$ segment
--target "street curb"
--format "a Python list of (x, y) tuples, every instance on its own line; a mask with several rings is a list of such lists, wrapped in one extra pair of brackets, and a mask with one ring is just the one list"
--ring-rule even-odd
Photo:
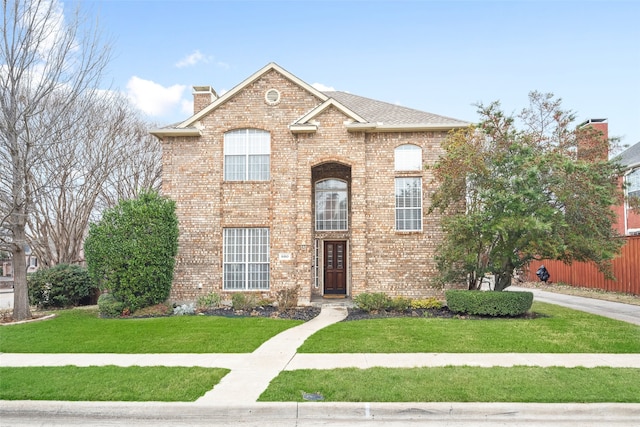
[(87, 402), (29, 401), (0, 401), (0, 418), (15, 416), (28, 417), (33, 420), (41, 419), (53, 421), (57, 418), (95, 418), (134, 422), (138, 420), (156, 420), (165, 422), (173, 420), (200, 419), (212, 421), (245, 419), (250, 420), (325, 420), (358, 421), (374, 420), (397, 421), (407, 420), (442, 421), (464, 421), (539, 422), (584, 421), (587, 425), (596, 422), (638, 422), (640, 418), (640, 404), (601, 403), (587, 404), (559, 403), (548, 404), (540, 403), (454, 403), (439, 402), (427, 403), (422, 402), (392, 403), (367, 402), (361, 403), (339, 402), (334, 403), (312, 402), (297, 403), (293, 402), (258, 403), (247, 405), (176, 403), (160, 402)]

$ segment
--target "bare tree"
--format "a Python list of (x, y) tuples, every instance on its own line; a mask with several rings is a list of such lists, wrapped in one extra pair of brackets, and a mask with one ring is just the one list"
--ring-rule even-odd
[(94, 212), (98, 214), (107, 208), (115, 206), (121, 200), (136, 198), (142, 190), (151, 190), (160, 191), (162, 168), (162, 149), (159, 140), (148, 133), (148, 129), (153, 126), (137, 118), (136, 113), (129, 114), (126, 128), (120, 136), (122, 141), (126, 143), (126, 155), (119, 159), (112, 172), (103, 185), (95, 207)]
[[(70, 112), (92, 114), (91, 108), (83, 108), (100, 94), (97, 89), (109, 58), (109, 47), (101, 42), (101, 34), (91, 25), (85, 26), (78, 8), (70, 21), (66, 22), (61, 5), (55, 0), (3, 0), (2, 37), (0, 41), (0, 157), (3, 168), (0, 181), (0, 230), (6, 230), (0, 237), (11, 253), (14, 266), (14, 320), (31, 318), (27, 291), (25, 249), (27, 245), (27, 219), (33, 210), (35, 198), (47, 190), (40, 186), (48, 169), (49, 153), (54, 152), (62, 131), (59, 118)], [(54, 105), (55, 115), (50, 110)], [(89, 28), (85, 33), (81, 28)]]
[(55, 135), (61, 139), (50, 150), (50, 161), (41, 176), (35, 177), (34, 181), (41, 190), (39, 196), (35, 198), (33, 211), (28, 220), (27, 237), (32, 248), (43, 266), (51, 266), (61, 263), (80, 263), (84, 261), (83, 246), (90, 220), (97, 217), (104, 208), (114, 206), (119, 200), (136, 197), (141, 189), (158, 189), (160, 180), (161, 156), (159, 144), (148, 135), (147, 126), (129, 106), (128, 101), (120, 94), (112, 92), (94, 99), (89, 107), (93, 113), (71, 112), (61, 120), (62, 129)]

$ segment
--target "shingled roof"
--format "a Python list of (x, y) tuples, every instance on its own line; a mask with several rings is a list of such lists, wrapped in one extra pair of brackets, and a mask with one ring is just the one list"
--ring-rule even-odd
[(464, 121), (400, 106), (385, 102), (351, 94), (346, 92), (336, 91), (325, 91), (324, 94), (329, 97), (334, 99), (364, 118), (369, 122), (387, 125), (393, 125), (446, 124), (462, 126), (466, 126), (470, 124)]
[(640, 165), (640, 141), (630, 147), (620, 154), (620, 163), (624, 166), (629, 167), (633, 166)]
[(348, 131), (363, 131), (368, 132), (442, 130), (467, 127), (470, 123), (464, 121), (417, 110), (338, 91), (322, 92), (287, 71), (275, 63), (270, 63), (239, 84), (181, 123), (158, 129), (151, 129), (150, 133), (160, 138), (167, 136), (200, 136), (202, 132), (199, 120), (221, 105), (226, 102), (250, 84), (269, 72), (274, 70), (317, 97), (321, 103), (290, 126), (290, 130), (295, 133), (302, 133), (315, 132), (318, 124), (313, 123), (313, 118), (330, 106), (338, 108), (351, 118), (352, 122), (346, 125)]

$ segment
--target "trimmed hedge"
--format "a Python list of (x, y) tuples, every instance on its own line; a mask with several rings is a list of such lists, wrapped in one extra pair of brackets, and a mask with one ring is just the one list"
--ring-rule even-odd
[(472, 315), (489, 316), (510, 316), (512, 317), (524, 315), (531, 307), (533, 300), (533, 292), (519, 292), (509, 291), (505, 292), (487, 291), (456, 290), (452, 289), (445, 292), (447, 304), (450, 311), (457, 313), (463, 313)]

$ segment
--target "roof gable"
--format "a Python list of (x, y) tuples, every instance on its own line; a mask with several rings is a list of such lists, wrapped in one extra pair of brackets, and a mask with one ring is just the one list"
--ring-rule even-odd
[(267, 73), (273, 70), (279, 73), (289, 80), (311, 93), (323, 101), (326, 101), (328, 98), (325, 94), (290, 73), (275, 63), (272, 62), (261, 69), (230, 90), (206, 107), (177, 126), (177, 128), (186, 128), (192, 126), (202, 118), (230, 99), (245, 88), (260, 78)]
[(304, 124), (316, 117), (329, 107), (332, 106), (336, 108), (344, 114), (354, 120), (360, 122), (365, 123), (368, 121), (361, 117), (355, 112), (350, 109), (332, 98), (330, 98), (315, 108), (310, 112), (298, 120), (297, 119), (296, 124)]
[(198, 112), (181, 123), (164, 128), (151, 130), (151, 133), (159, 137), (168, 136), (200, 136), (202, 132), (201, 119), (228, 101), (269, 72), (274, 71), (320, 100), (320, 104), (289, 125), (290, 131), (294, 133), (312, 133), (318, 130), (318, 125), (313, 119), (330, 107), (334, 107), (344, 114), (348, 119), (345, 123), (346, 130), (352, 132), (376, 132), (421, 131), (448, 130), (470, 126), (469, 122), (438, 115), (367, 98), (340, 91), (332, 91), (322, 92), (293, 75), (278, 65), (272, 62), (267, 65), (218, 98)]

